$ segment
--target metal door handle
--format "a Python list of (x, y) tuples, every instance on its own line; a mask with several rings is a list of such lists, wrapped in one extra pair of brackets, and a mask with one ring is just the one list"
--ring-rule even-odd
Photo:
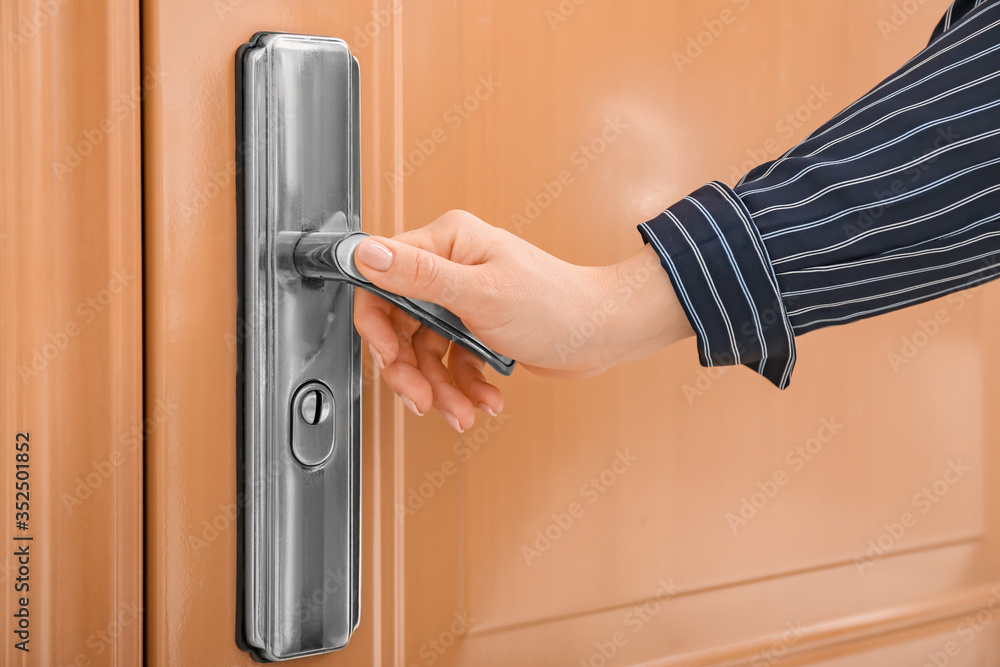
[(512, 373), (515, 363), (484, 346), (447, 308), (379, 290), (357, 271), (352, 255), (361, 238), (359, 66), (345, 42), (331, 38), (260, 32), (237, 51), (237, 123), (239, 263), (238, 412), (239, 562), (237, 643), (260, 660), (275, 661), (322, 653), (345, 647), (360, 621), (361, 342), (352, 322), (355, 286), (378, 293), (440, 334), (478, 354), (503, 375)]
[(498, 372), (504, 375), (511, 375), (516, 363), (510, 358), (497, 354), (471, 333), (458, 316), (442, 306), (430, 302), (404, 297), (375, 286), (358, 270), (354, 261), (354, 253), (358, 245), (368, 234), (364, 232), (314, 232), (301, 234), (290, 233), (296, 237), (279, 242), (279, 247), (286, 247), (292, 243), (293, 264), (298, 274), (305, 278), (314, 278), (342, 281), (369, 291), (389, 301), (434, 331), (479, 356)]

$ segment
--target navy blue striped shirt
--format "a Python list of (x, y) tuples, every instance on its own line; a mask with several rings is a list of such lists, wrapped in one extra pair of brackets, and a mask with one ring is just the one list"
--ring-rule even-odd
[(937, 26), (929, 46), (891, 76), (777, 160), (755, 167), (734, 189), (718, 181), (706, 185), (639, 228), (643, 238), (655, 248), (697, 336), (700, 361), (705, 366), (746, 364), (782, 389), (788, 386), (796, 358), (795, 337), (815, 329), (847, 323), (926, 301), (1000, 277), (1000, 0), (957, 0)]

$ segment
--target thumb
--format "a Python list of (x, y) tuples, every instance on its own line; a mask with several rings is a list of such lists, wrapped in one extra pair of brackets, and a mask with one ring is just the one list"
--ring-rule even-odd
[(444, 305), (454, 299), (465, 283), (467, 267), (428, 251), (414, 246), (380, 237), (369, 237), (360, 242), (355, 252), (355, 263), (363, 275), (378, 287), (406, 297), (418, 299)]

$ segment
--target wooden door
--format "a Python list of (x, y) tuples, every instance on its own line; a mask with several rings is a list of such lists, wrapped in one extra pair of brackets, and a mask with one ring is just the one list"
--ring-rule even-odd
[[(997, 664), (1000, 659), (1000, 579), (997, 471), (999, 361), (989, 333), (1000, 323), (1000, 290), (990, 286), (845, 328), (803, 336), (794, 386), (782, 394), (744, 369), (706, 371), (689, 343), (586, 382), (558, 383), (519, 372), (505, 382), (506, 408), (457, 437), (438, 416), (412, 417), (387, 390), (366, 358), (362, 624), (346, 651), (308, 660), (316, 665), (794, 665)], [(635, 252), (640, 242), (635, 226), (713, 177), (734, 180), (757, 162), (775, 157), (920, 50), (948, 2), (898, 3), (891, 0), (736, 0), (609, 2), (574, 0), (357, 1), (149, 0), (142, 3), (142, 62), (162, 79), (144, 105), (146, 406), (177, 405), (176, 412), (147, 439), (146, 654), (149, 665), (250, 664), (234, 643), (236, 580), (235, 480), (236, 264), (233, 61), (236, 48), (260, 29), (346, 38), (361, 63), (365, 227), (386, 235), (425, 224), (449, 208), (465, 208), (574, 263), (610, 263)]]
[(0, 396), (0, 439), (2, 447), (3, 556), (0, 560), (3, 619), (2, 665), (130, 666), (141, 663), (143, 626), (143, 435), (163, 423), (143, 409), (142, 356), (142, 238), (140, 118), (143, 93), (158, 81), (142, 77), (139, 59), (139, 19), (137, 3), (120, 0), (90, 0), (82, 2), (20, 0), (0, 3)]

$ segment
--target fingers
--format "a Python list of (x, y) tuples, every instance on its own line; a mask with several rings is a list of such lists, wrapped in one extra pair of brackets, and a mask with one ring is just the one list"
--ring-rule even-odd
[(412, 412), (421, 416), (432, 408), (438, 409), (451, 427), (460, 432), (471, 427), (475, 420), (475, 407), (493, 416), (502, 410), (503, 400), (499, 389), (486, 381), (483, 372), (485, 363), (474, 354), (421, 326), (417, 321), (379, 297), (358, 289), (355, 298), (355, 324), (361, 336), (367, 341), (374, 360), (379, 367), (386, 382)]
[(448, 357), (448, 369), (455, 386), (460, 391), (474, 404), (484, 412), (495, 417), (503, 410), (503, 397), (499, 388), (487, 382), (483, 372), (486, 362), (470, 351), (458, 345), (452, 345)]
[(391, 239), (374, 236), (361, 241), (355, 253), (355, 261), (361, 273), (378, 286), (401, 295), (446, 305), (461, 293), (464, 307), (475, 308), (476, 290), (466, 290), (466, 286), (473, 285), (474, 267), (486, 262), (498, 247), (493, 237), (497, 230), (466, 212), (457, 210), (446, 213), (427, 226), (403, 233)]
[(360, 289), (355, 291), (354, 310), (354, 323), (359, 333), (369, 344), (372, 355), (380, 369), (384, 369), (395, 361), (400, 347), (399, 336), (391, 318), (392, 311), (397, 310), (387, 301), (369, 292)]
[(443, 361), (451, 342), (428, 329), (422, 329), (414, 336), (413, 345), (419, 369), (430, 384), (433, 391), (433, 406), (440, 410), (446, 421), (457, 431), (462, 432), (475, 422), (475, 408), (470, 398), (454, 385), (451, 375)]
[(463, 292), (467, 280), (469, 268), (429, 251), (400, 242), (379, 237), (368, 237), (360, 243), (355, 253), (355, 261), (362, 274), (377, 286), (403, 296), (429, 301), (443, 305), (454, 300), (455, 294)]
[(355, 325), (359, 333), (369, 344), (369, 349), (387, 384), (399, 395), (405, 406), (420, 417), (433, 405), (433, 392), (429, 383), (417, 367), (416, 356), (412, 346), (412, 337), (420, 327), (419, 323), (381, 298), (362, 290), (355, 290)]
[(400, 354), (395, 363), (388, 366), (382, 371), (382, 375), (386, 382), (399, 397), (406, 407), (417, 416), (422, 416), (434, 405), (433, 388), (418, 367), (415, 355), (411, 346), (407, 345), (402, 348)]
[[(388, 384), (415, 413), (422, 414), (432, 407), (439, 409), (450, 425), (460, 432), (474, 424), (476, 406), (494, 416), (502, 410), (503, 400), (499, 389), (488, 383), (483, 375), (484, 362), (427, 329), (381, 298), (358, 290), (355, 301), (355, 324), (361, 336), (369, 342), (372, 355)], [(355, 253), (357, 268), (375, 285), (404, 296), (433, 302), (447, 307), (461, 293), (463, 310), (475, 311), (482, 300), (474, 288), (476, 266), (487, 261), (496, 244), (490, 242), (491, 227), (470, 214), (452, 210), (425, 227), (402, 234), (394, 238), (370, 237), (360, 243)]]
[(456, 263), (469, 266), (484, 263), (495, 251), (497, 245), (492, 236), (497, 230), (486, 223), (465, 211), (454, 210), (446, 213), (428, 225), (396, 235), (393, 240), (431, 252)]

